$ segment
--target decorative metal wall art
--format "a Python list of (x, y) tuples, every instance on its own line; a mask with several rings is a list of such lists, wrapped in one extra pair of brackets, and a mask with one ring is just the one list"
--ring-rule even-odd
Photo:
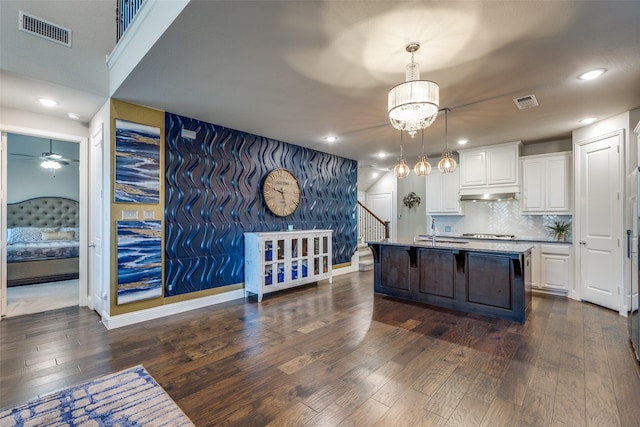
[(408, 195), (403, 198), (403, 201), (404, 205), (411, 209), (411, 208), (419, 206), (421, 202), (421, 198), (414, 193), (415, 192), (410, 192)]

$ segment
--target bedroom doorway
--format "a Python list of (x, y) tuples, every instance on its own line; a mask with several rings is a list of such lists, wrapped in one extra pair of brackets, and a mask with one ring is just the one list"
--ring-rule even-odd
[(4, 188), (3, 211), (3, 235), (6, 245), (3, 254), (2, 290), (4, 315), (13, 316), (37, 313), (65, 307), (82, 305), (81, 253), (87, 253), (81, 249), (80, 236), (82, 191), (87, 191), (81, 180), (82, 169), (80, 165), (82, 140), (70, 141), (61, 135), (53, 136), (3, 132), (4, 152), (2, 179)]

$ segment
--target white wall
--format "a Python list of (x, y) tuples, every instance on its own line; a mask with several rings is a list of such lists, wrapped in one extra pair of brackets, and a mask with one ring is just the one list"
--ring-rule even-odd
[(520, 156), (524, 156), (544, 154), (560, 152), (572, 151), (573, 145), (571, 138), (566, 139), (541, 142), (537, 143), (523, 144), (521, 148)]
[[(398, 195), (397, 200), (397, 239), (412, 239), (417, 234), (426, 234), (426, 181), (425, 177), (416, 176), (412, 169), (408, 177), (397, 180), (397, 191)], [(412, 208), (405, 206), (403, 200), (411, 192), (415, 193), (421, 200), (420, 205)]]
[[(81, 122), (69, 119), (64, 119), (25, 111), (8, 108), (0, 108), (0, 130), (8, 132), (22, 133), (49, 138), (51, 136), (55, 138), (65, 139), (65, 136), (83, 138), (88, 138), (88, 127), (86, 123)], [(71, 140), (76, 140), (76, 138), (72, 138)]]
[[(42, 161), (40, 157), (41, 153), (49, 151), (49, 139), (18, 134), (10, 133), (7, 136), (8, 155), (7, 166), (7, 203), (14, 203), (36, 197), (64, 197), (78, 201), (79, 195), (79, 162), (71, 162), (55, 171), (55, 176), (50, 170), (39, 167)], [(79, 160), (79, 144), (75, 142), (60, 141), (56, 140), (53, 144), (53, 152), (60, 154), (65, 158)], [(34, 157), (27, 157), (23, 155), (29, 155)]]

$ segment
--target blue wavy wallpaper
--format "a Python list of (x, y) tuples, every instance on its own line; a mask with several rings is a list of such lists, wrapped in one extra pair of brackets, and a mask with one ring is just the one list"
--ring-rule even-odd
[[(172, 114), (166, 112), (165, 183), (165, 296), (172, 296), (244, 282), (244, 232), (282, 230), (292, 223), (296, 229), (333, 229), (333, 264), (349, 262), (356, 249), (357, 237), (356, 205), (357, 201), (357, 162), (352, 160)], [(261, 195), (261, 182), (268, 172), (277, 168), (286, 168), (297, 177), (301, 191), (300, 205), (292, 215), (284, 218), (275, 216), (267, 210)], [(181, 137), (182, 128), (197, 132), (196, 140)]]

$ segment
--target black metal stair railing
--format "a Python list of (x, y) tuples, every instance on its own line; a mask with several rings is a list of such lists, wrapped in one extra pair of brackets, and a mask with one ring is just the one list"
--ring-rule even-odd
[(116, 8), (117, 40), (118, 42), (132, 21), (142, 5), (145, 0), (116, 0), (117, 5)]

